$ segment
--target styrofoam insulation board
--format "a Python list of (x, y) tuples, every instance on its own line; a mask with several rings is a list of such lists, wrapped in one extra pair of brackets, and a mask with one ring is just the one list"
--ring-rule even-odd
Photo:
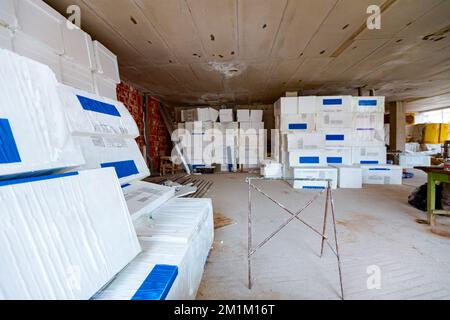
[(55, 300), (64, 299), (89, 299), (127, 265), (141, 250), (119, 183), (112, 169), (102, 169), (75, 173), (4, 182), (0, 183), (0, 198), (1, 234), (0, 249), (2, 260), (0, 267), (0, 298), (5, 299)]
[(108, 98), (109, 99), (116, 100), (117, 98), (117, 84), (113, 81), (109, 79), (104, 77), (101, 75), (94, 72), (93, 75), (93, 80), (96, 94), (102, 97)]
[(64, 56), (65, 58), (82, 67), (91, 71), (93, 71), (96, 69), (95, 58), (92, 40), (91, 36), (70, 22), (68, 20), (62, 27), (62, 32), (64, 44)]
[(21, 55), (29, 58), (46, 65), (53, 71), (58, 81), (61, 82), (62, 78), (60, 56), (44, 43), (40, 42), (28, 35), (20, 31), (15, 31), (13, 38), (13, 51)]
[(317, 113), (328, 112), (344, 112), (348, 113), (352, 112), (352, 96), (320, 96), (322, 97), (317, 97), (316, 102), (316, 109)]
[(387, 165), (362, 165), (361, 167), (363, 171), (363, 183), (366, 184), (396, 185), (402, 184), (403, 169), (401, 166)]
[(143, 215), (149, 215), (159, 207), (170, 199), (175, 196), (175, 189), (173, 188), (151, 183), (142, 181), (136, 181), (123, 186), (123, 191), (127, 204), (129, 210), (133, 220), (137, 220)]
[(315, 114), (298, 114), (296, 115), (284, 115), (280, 116), (280, 128), (279, 128), (281, 132), (311, 132), (315, 131), (316, 127), (316, 118)]
[[(294, 179), (322, 179), (331, 180), (331, 186), (333, 189), (337, 189), (338, 177), (338, 169), (331, 167), (306, 167), (304, 168), (297, 168), (293, 169), (293, 175)], [(307, 189), (310, 181), (298, 181), (296, 182), (300, 182), (303, 189)], [(310, 185), (316, 187), (315, 181), (310, 182), (314, 182)], [(320, 181), (325, 182), (325, 186), (328, 185), (327, 181)], [(294, 182), (294, 188), (296, 185)]]
[(67, 58), (64, 56), (60, 58), (61, 66), (61, 73), (62, 83), (68, 86), (91, 93), (95, 93), (95, 88), (92, 73), (90, 69), (85, 67), (81, 66), (72, 60)]
[(53, 52), (59, 55), (64, 54), (64, 46), (62, 34), (62, 26), (66, 23), (66, 19), (43, 1), (39, 0), (16, 0), (16, 12), (18, 20), (19, 29), (24, 33), (50, 48)]
[(15, 10), (14, 2), (16, 2), (13, 0), (0, 0), (0, 25), (2, 25), (9, 28), (14, 29), (17, 27), (17, 18)]
[(353, 113), (349, 112), (323, 112), (317, 114), (316, 119), (316, 126), (317, 130), (326, 130), (330, 128), (352, 128), (353, 120)]
[(84, 158), (72, 139), (70, 132), (56, 87), (57, 81), (54, 74), (47, 66), (16, 54), (8, 50), (0, 49), (0, 111), (1, 130), (0, 141), (0, 175), (2, 180), (25, 174), (29, 175), (47, 173), (84, 164)]
[(0, 49), (6, 49), (12, 51), (13, 51), (13, 47), (12, 40), (13, 35), (11, 31), (8, 29), (4, 27), (0, 26)]
[(58, 91), (63, 103), (70, 127), (72, 133), (79, 135), (118, 135), (126, 137), (135, 138), (139, 136), (139, 130), (135, 121), (126, 107), (120, 102), (116, 100), (112, 100), (64, 85), (58, 85)]
[(120, 83), (120, 78), (118, 65), (117, 56), (102, 44), (96, 40), (94, 40), (93, 43), (94, 52), (96, 64), (96, 72), (113, 81), (117, 84)]
[(337, 166), (332, 166), (338, 169), (338, 187), (341, 188), (358, 189), (362, 188), (362, 170), (360, 166), (353, 165), (355, 166), (335, 165)]
[(353, 112), (372, 113), (385, 113), (385, 97), (353, 97), (353, 107), (352, 105)]
[(355, 164), (367, 165), (386, 164), (387, 152), (385, 146), (376, 147), (372, 147), (352, 147), (352, 163)]
[(118, 177), (122, 185), (146, 178), (151, 175), (140, 150), (135, 140), (130, 138), (99, 136), (73, 136), (74, 141), (80, 148), (85, 160), (85, 164), (77, 168), (77, 170), (96, 169), (96, 168), (111, 167), (115, 168)]

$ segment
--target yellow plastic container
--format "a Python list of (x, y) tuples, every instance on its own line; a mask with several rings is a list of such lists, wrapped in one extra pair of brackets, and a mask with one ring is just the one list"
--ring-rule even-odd
[(423, 143), (428, 144), (441, 144), (448, 140), (449, 132), (449, 125), (447, 124), (433, 123), (435, 124), (426, 124), (424, 129), (423, 142)]

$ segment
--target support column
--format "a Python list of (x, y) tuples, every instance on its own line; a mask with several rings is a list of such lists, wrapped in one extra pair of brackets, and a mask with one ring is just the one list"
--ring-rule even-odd
[(400, 151), (405, 152), (406, 127), (405, 104), (401, 101), (397, 101), (395, 102), (389, 102), (388, 106), (390, 114), (390, 151)]

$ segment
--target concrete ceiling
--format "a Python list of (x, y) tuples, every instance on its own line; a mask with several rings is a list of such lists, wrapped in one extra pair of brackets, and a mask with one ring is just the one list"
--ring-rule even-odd
[[(300, 91), (301, 95), (356, 94), (356, 88), (361, 87), (365, 90), (375, 89), (377, 95), (384, 95), (390, 100), (413, 100), (438, 96), (449, 97), (450, 89), (450, 0), (113, 0), (45, 0), (64, 15), (68, 5), (77, 4), (81, 7), (82, 28), (118, 55), (122, 77), (167, 102), (173, 104), (272, 103), (286, 91)], [(366, 29), (367, 7), (374, 4), (379, 5), (382, 10), (380, 31)]]

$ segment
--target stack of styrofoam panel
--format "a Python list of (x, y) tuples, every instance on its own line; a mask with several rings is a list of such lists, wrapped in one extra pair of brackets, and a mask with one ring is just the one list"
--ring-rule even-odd
[(210, 121), (196, 121), (192, 122), (184, 122), (184, 130), (182, 144), (184, 154), (188, 163), (193, 167), (213, 164), (214, 158), (214, 123)]
[(74, 140), (81, 149), (86, 163), (78, 169), (91, 169), (105, 167), (114, 167), (122, 184), (142, 179), (151, 175), (135, 140), (139, 133), (136, 123), (127, 109), (122, 103), (92, 94), (64, 85), (59, 85), (58, 89)]
[(259, 168), (261, 162), (264, 158), (266, 153), (266, 143), (264, 126), (264, 122), (239, 122), (239, 130), (238, 153), (238, 160), (240, 165), (245, 169)]
[(266, 178), (278, 179), (283, 177), (283, 172), (281, 163), (278, 162), (271, 159), (264, 159), (261, 164), (261, 175)]
[(233, 109), (223, 109), (219, 110), (219, 118), (221, 123), (226, 123), (233, 122), (234, 120)]
[(193, 122), (197, 121), (206, 122), (212, 121), (210, 122), (216, 122), (219, 116), (219, 112), (215, 109), (211, 108), (195, 108), (197, 109), (182, 110), (181, 113), (181, 121), (184, 122)]
[(303, 168), (298, 168), (292, 169), (293, 173), (293, 179), (306, 179), (304, 180), (292, 180), (291, 183), (294, 189), (323, 189), (327, 188), (329, 181), (331, 186), (333, 189), (337, 189), (338, 177), (338, 169), (331, 167), (305, 167)]
[(2, 257), (0, 268), (0, 298), (5, 299), (57, 299), (89, 299), (127, 265), (141, 250), (120, 186), (112, 168), (89, 171), (0, 182), (0, 206), (1, 230), (0, 253)]
[(95, 70), (93, 74), (93, 79), (96, 92), (98, 95), (112, 99), (116, 99), (116, 88), (118, 83), (120, 83), (120, 78), (118, 65), (117, 56), (113, 53), (101, 43), (97, 41), (93, 41), (93, 48), (95, 59)]
[(386, 151), (384, 135), (384, 117), (385, 101), (384, 97), (354, 97), (353, 100), (354, 118), (353, 129), (353, 163), (358, 164), (386, 164)]
[[(137, 295), (142, 299), (151, 299), (190, 300), (195, 299), (201, 280), (205, 263), (214, 238), (212, 206), (210, 199), (175, 199), (168, 202), (153, 212), (151, 219), (147, 216), (141, 216), (135, 223), (136, 228), (143, 251), (112, 283), (97, 295), (95, 299), (114, 299), (125, 300), (134, 299)], [(171, 288), (162, 294), (155, 295), (151, 293), (152, 269), (159, 264), (169, 265), (177, 268), (178, 274), (172, 280)], [(148, 280), (148, 289), (142, 286)]]
[(13, 35), (13, 31), (17, 28), (17, 19), (15, 11), (14, 0), (2, 0), (0, 3), (0, 48), (3, 49), (13, 50), (12, 39)]
[(48, 65), (53, 71), (60, 82), (62, 77), (60, 56), (64, 54), (64, 45), (62, 31), (66, 19), (56, 11), (44, 2), (39, 0), (14, 0), (17, 19), (17, 26), (14, 33), (13, 42), (13, 50), (19, 54)]
[(78, 166), (84, 163), (83, 157), (71, 136), (70, 130), (56, 89), (57, 83), (54, 73), (47, 66), (4, 49), (0, 49), (0, 111), (0, 175), (2, 179), (10, 179), (19, 176), (27, 176), (53, 173), (60, 170)]
[(214, 156), (215, 160), (214, 162), (221, 165), (221, 171), (228, 172), (237, 170), (237, 158), (238, 132), (239, 126), (238, 122), (221, 122), (219, 123), (214, 123)]
[(363, 173), (363, 183), (366, 184), (396, 185), (401, 185), (402, 183), (403, 168), (399, 166), (389, 165), (363, 165), (361, 166)]
[[(81, 90), (91, 93), (95, 92), (93, 77), (93, 72), (96, 68), (95, 58), (92, 40), (90, 35), (68, 21), (62, 26), (62, 32), (64, 44), (64, 54), (61, 59), (62, 83)], [(101, 95), (116, 100), (115, 87), (114, 88), (114, 95)]]

